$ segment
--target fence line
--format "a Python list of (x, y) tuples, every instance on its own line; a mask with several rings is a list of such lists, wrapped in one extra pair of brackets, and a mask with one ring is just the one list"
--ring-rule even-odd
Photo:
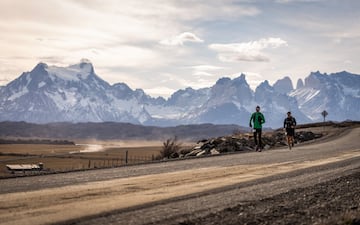
[[(96, 158), (92, 158), (81, 156), (77, 158), (68, 154), (58, 155), (42, 155), (29, 157), (32, 159), (38, 159), (40, 160), (46, 158), (57, 158), (67, 160), (79, 159), (81, 161), (67, 166), (59, 166), (54, 168), (48, 167), (44, 163), (44, 171), (39, 171), (36, 173), (48, 173), (67, 172), (81, 170), (95, 169), (104, 168), (110, 168), (129, 165), (154, 161), (157, 158), (153, 155), (149, 156), (140, 156), (136, 155), (132, 156), (127, 150), (124, 157), (106, 158), (107, 157)], [(12, 176), (30, 175), (29, 171), (24, 171), (21, 173), (13, 173)], [(27, 156), (22, 158), (14, 159), (11, 161), (17, 161), (26, 160), (30, 159)], [(6, 160), (10, 164), (11, 160)], [(33, 173), (30, 174), (33, 175)]]

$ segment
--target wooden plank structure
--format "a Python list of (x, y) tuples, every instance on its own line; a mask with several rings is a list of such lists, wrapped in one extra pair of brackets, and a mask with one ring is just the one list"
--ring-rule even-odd
[(40, 164), (18, 164), (6, 165), (6, 167), (11, 173), (18, 172), (24, 172), (24, 173), (28, 171), (39, 171), (43, 170), (43, 163), (38, 163)]

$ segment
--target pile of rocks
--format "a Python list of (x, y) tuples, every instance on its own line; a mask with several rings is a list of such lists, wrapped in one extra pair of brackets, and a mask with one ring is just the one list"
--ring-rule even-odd
[[(192, 147), (193, 148), (182, 149), (178, 152), (172, 154), (171, 158), (186, 157), (202, 156), (209, 155), (214, 155), (224, 153), (228, 153), (242, 151), (253, 151), (255, 147), (252, 133), (242, 133), (238, 134), (229, 136), (207, 139), (198, 141), (196, 146)], [(264, 133), (262, 140), (265, 151), (266, 150), (273, 148), (287, 145), (284, 132), (280, 131), (273, 131), (275, 132)], [(296, 132), (295, 139), (295, 143), (299, 143), (311, 140), (322, 137), (322, 134), (316, 134), (310, 131), (302, 131)]]

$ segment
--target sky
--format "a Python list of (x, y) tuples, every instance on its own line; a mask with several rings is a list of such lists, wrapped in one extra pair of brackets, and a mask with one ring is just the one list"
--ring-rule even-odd
[(235, 78), (244, 73), (247, 81), (253, 89), (266, 79), (271, 83), (288, 75), (292, 80), (295, 87), (298, 78), (304, 79), (312, 72), (333, 73), (343, 71), (360, 74), (360, 1), (356, 0), (150, 0), (0, 0), (0, 85), (5, 85), (20, 76), (22, 72), (31, 71), (40, 61), (49, 65), (66, 66), (79, 63), (84, 58), (91, 61), (98, 76), (111, 84), (123, 82), (133, 89), (141, 88), (152, 97), (162, 96), (166, 98), (178, 90), (190, 87), (197, 89), (214, 85), (217, 80), (223, 77)]

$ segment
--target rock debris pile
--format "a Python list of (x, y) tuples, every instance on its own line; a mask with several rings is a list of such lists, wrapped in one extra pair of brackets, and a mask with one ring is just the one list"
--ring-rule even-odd
[[(253, 151), (255, 146), (252, 133), (242, 133), (229, 136), (207, 139), (201, 140), (197, 142), (197, 145), (192, 148), (182, 149), (178, 152), (172, 154), (171, 158), (186, 157), (202, 156), (209, 155), (214, 155), (224, 153), (228, 153), (242, 151)], [(264, 133), (262, 138), (263, 148), (266, 150), (287, 145), (284, 132), (278, 131), (273, 131), (275, 132)], [(310, 131), (301, 131), (295, 133), (295, 144), (312, 140), (324, 136), (321, 134), (316, 134)]]

